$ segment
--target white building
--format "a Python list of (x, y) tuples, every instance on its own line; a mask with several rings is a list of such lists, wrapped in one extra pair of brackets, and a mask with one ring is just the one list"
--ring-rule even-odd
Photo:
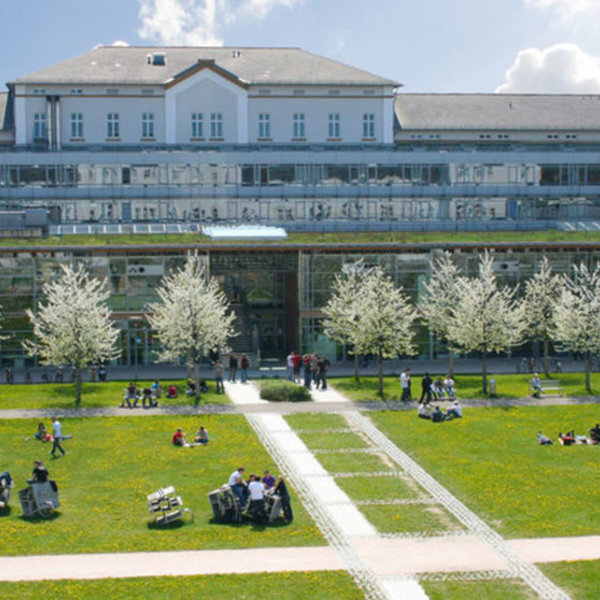
[(423, 222), (524, 221), (600, 218), (600, 96), (403, 94), (395, 82), (295, 48), (191, 48), (99, 47), (85, 54), (9, 82), (8, 93), (0, 94), (0, 115), (4, 116), (0, 137), (0, 208), (51, 207), (62, 224), (137, 222), (249, 221), (282, 223), (297, 228), (313, 223), (384, 223), (388, 226)]

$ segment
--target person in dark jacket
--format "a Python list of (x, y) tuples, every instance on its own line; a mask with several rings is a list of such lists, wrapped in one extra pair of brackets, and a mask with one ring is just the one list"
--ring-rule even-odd
[(421, 381), (422, 392), (420, 397), (419, 404), (424, 402), (430, 403), (432, 399), (431, 388), (433, 381), (428, 372), (426, 372)]
[(284, 478), (279, 475), (275, 489), (275, 493), (281, 498), (281, 502), (282, 508), (284, 515), (284, 519), (286, 523), (290, 523), (293, 519), (293, 514), (290, 502), (290, 498)]

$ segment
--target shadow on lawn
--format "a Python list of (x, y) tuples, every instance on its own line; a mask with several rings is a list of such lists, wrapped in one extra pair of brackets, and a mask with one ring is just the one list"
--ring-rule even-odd
[(38, 516), (28, 517), (23, 516), (25, 515), (20, 515), (18, 518), (23, 521), (35, 525), (42, 524), (48, 522), (56, 520), (62, 516), (61, 512), (55, 510), (47, 517)]

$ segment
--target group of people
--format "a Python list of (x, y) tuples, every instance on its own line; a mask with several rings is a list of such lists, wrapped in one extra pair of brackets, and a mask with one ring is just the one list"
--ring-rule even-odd
[(179, 447), (187, 447), (204, 446), (209, 443), (209, 438), (208, 433), (204, 426), (200, 426), (194, 437), (193, 442), (189, 442), (182, 428), (177, 428), (172, 437), (172, 445)]
[(427, 371), (421, 379), (421, 390), (422, 390), (419, 403), (437, 401), (448, 399), (449, 400), (455, 400), (455, 382), (449, 374), (443, 380), (441, 376), (439, 376), (434, 380)]
[(39, 422), (37, 430), (34, 435), (34, 437), (44, 443), (48, 443), (52, 442), (53, 446), (50, 452), (51, 456), (56, 456), (57, 449), (63, 457), (66, 453), (62, 445), (63, 440), (70, 439), (71, 436), (64, 436), (62, 430), (62, 425), (57, 417), (52, 417), (52, 433), (49, 432), (43, 422)]
[(294, 350), (287, 356), (286, 362), (288, 378), (291, 381), (299, 385), (303, 384), (308, 390), (314, 385), (316, 389), (327, 390), (327, 375), (330, 368), (330, 362), (326, 356), (320, 357), (317, 353), (301, 355)]
[(163, 390), (159, 380), (155, 380), (152, 384), (143, 388), (140, 390), (134, 382), (130, 382), (128, 386), (125, 388), (122, 401), (119, 407), (135, 408), (140, 400), (142, 401), (142, 408), (152, 408), (158, 406), (158, 399), (162, 396)]
[(294, 519), (288, 490), (284, 478), (280, 475), (277, 479), (266, 469), (262, 478), (258, 475), (251, 473), (248, 479), (244, 480), (245, 467), (239, 467), (229, 476), (228, 485), (239, 501), (241, 510), (247, 510), (251, 517), (253, 522), (257, 524), (267, 522), (267, 517), (265, 507), (265, 499), (267, 495), (275, 494), (280, 497), (285, 522), (289, 523)]
[[(576, 435), (573, 429), (565, 433), (561, 432), (558, 433), (558, 440), (559, 444), (564, 446), (577, 445), (596, 445), (600, 444), (600, 423), (596, 423), (589, 431), (589, 437), (582, 435)], [(537, 437), (539, 445), (553, 445), (553, 440), (539, 431)]]
[(441, 422), (462, 417), (462, 407), (457, 399), (455, 399), (445, 413), (439, 406), (432, 407), (430, 403), (426, 401), (419, 404), (418, 413), (419, 418), (430, 420), (433, 422)]
[[(229, 370), (228, 381), (231, 383), (237, 383), (237, 373), (239, 368), (241, 383), (248, 383), (248, 370), (250, 367), (250, 358), (244, 353), (239, 360), (237, 356), (233, 351), (229, 357)], [(216, 364), (220, 364), (218, 360)], [(215, 371), (217, 370), (215, 364)]]

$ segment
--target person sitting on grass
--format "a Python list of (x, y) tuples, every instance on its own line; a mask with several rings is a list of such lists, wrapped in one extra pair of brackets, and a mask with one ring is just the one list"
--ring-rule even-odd
[(453, 379), (452, 379), (450, 375), (447, 375), (443, 382), (443, 386), (449, 399), (454, 399), (455, 397), (455, 383)]
[(447, 410), (446, 419), (449, 420), (455, 418), (462, 418), (462, 408), (458, 400), (455, 399), (451, 407)]
[(598, 423), (593, 427), (591, 428), (589, 432), (590, 436), (590, 444), (595, 445), (600, 444), (600, 424)]
[(433, 396), (435, 400), (444, 400), (445, 393), (442, 379), (439, 375), (435, 381), (432, 385), (432, 390)]
[(44, 423), (40, 422), (38, 426), (37, 432), (33, 436), (38, 439), (43, 443), (52, 442), (53, 438), (52, 434), (48, 433)]
[(196, 385), (194, 381), (190, 378), (188, 378), (185, 393), (188, 396), (195, 396), (196, 394)]
[(568, 446), (572, 445), (576, 443), (574, 432), (573, 430), (564, 434), (560, 431), (558, 435), (559, 443), (564, 446)]
[(539, 430), (537, 438), (538, 440), (538, 444), (543, 445), (552, 445), (553, 443), (552, 439), (551, 439), (543, 434), (541, 430), (540, 432)]
[(178, 428), (173, 435), (172, 440), (172, 445), (179, 447), (189, 447), (189, 444), (181, 428)]
[(423, 403), (419, 405), (418, 412), (418, 417), (422, 419), (426, 419), (431, 420), (431, 408), (429, 404), (430, 403), (424, 402)]
[(432, 422), (437, 423), (441, 422), (445, 420), (445, 414), (441, 410), (439, 406), (436, 406), (433, 411), (431, 415), (431, 418)]
[(175, 385), (171, 385), (167, 387), (166, 397), (169, 399), (174, 399), (178, 397), (178, 393), (177, 389)]
[(162, 395), (162, 388), (158, 379), (156, 379), (152, 384), (150, 387), (152, 399), (156, 400), (160, 398)]
[(209, 439), (208, 434), (206, 430), (203, 426), (201, 426), (196, 434), (194, 441), (196, 444), (205, 445), (209, 443)]

